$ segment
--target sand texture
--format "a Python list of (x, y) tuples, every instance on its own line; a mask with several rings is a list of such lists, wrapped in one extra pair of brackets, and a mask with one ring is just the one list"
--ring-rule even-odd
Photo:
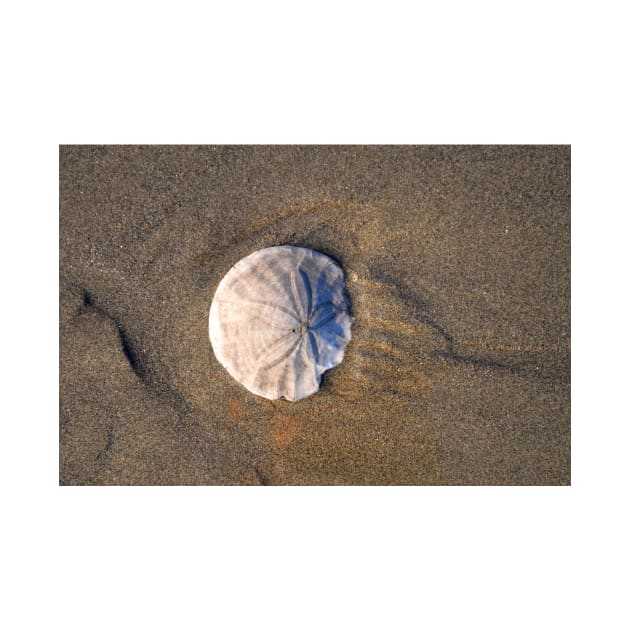
[[(62, 146), (60, 150), (60, 484), (570, 484), (570, 147), (290, 147)], [(354, 323), (343, 363), (325, 374), (319, 393), (298, 402), (270, 401), (253, 395), (233, 380), (213, 355), (208, 336), (208, 313), (216, 286), (233, 264), (256, 249), (283, 244), (311, 247), (335, 258), (345, 270)]]

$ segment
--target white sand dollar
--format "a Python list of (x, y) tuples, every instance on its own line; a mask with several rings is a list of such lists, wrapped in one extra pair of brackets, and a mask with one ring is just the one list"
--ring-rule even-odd
[(340, 363), (351, 336), (352, 319), (344, 289), (344, 272), (333, 259), (314, 250), (290, 246), (277, 246), (256, 251), (235, 264), (220, 282), (211, 305), (209, 323), (210, 340), (217, 359), (235, 379), (253, 393), (269, 399), (285, 398), (294, 402), (315, 393), (319, 388), (322, 373)]

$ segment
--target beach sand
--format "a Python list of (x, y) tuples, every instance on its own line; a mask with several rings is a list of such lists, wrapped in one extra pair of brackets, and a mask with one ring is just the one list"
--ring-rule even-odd
[[(60, 485), (79, 484), (554, 484), (570, 484), (570, 146), (429, 147), (61, 146), (60, 151)], [(319, 393), (296, 403), (260, 399), (235, 382), (214, 357), (208, 338), (208, 311), (217, 284), (234, 263), (256, 249), (282, 244), (310, 247), (333, 256), (344, 267), (355, 322), (344, 362), (325, 374)]]

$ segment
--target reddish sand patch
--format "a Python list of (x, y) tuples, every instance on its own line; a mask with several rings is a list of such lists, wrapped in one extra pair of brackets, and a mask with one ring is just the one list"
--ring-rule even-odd
[(227, 411), (229, 418), (236, 422), (239, 422), (245, 419), (245, 410), (241, 402), (233, 397), (229, 397), (227, 403)]
[(274, 414), (271, 419), (271, 437), (276, 448), (284, 449), (289, 445), (301, 429), (303, 425), (303, 420), (295, 416), (278, 414)]

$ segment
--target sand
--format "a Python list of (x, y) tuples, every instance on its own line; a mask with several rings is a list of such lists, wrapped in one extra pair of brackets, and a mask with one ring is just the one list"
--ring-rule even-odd
[[(423, 484), (564, 485), (570, 483), (570, 148), (565, 146), (500, 147), (301, 147), (61, 146), (60, 151), (60, 485), (115, 484)], [(353, 337), (342, 364), (325, 375), (319, 393), (298, 402), (264, 400), (248, 392), (230, 377), (213, 355), (206, 327), (215, 286), (234, 263), (255, 249), (281, 244), (311, 247), (334, 257), (345, 269), (354, 318)]]

